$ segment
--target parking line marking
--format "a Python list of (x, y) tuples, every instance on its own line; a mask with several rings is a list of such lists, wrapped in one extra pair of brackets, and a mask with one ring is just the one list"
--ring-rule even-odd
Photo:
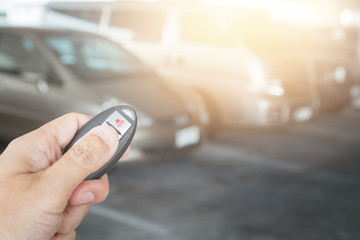
[(140, 230), (150, 232), (159, 235), (170, 235), (170, 230), (158, 224), (152, 222), (124, 212), (120, 211), (101, 205), (96, 205), (91, 208), (89, 213), (92, 214), (108, 219), (120, 224), (124, 224), (129, 226)]
[(271, 168), (283, 171), (294, 172), (298, 173), (305, 171), (305, 167), (299, 164), (282, 161), (277, 160), (250, 153), (248, 153), (243, 150), (239, 148), (223, 145), (212, 143), (208, 143), (203, 145), (202, 149), (198, 152), (206, 152), (207, 154), (211, 153), (210, 155), (215, 159), (221, 159), (222, 161), (225, 159), (232, 159), (231, 161), (235, 161), (233, 159), (236, 159), (236, 161), (240, 161), (256, 165), (263, 167)]

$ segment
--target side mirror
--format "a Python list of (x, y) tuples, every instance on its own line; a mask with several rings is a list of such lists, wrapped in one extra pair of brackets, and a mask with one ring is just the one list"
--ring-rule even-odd
[(21, 74), (23, 81), (36, 84), (36, 86), (39, 92), (42, 93), (48, 93), (49, 91), (49, 86), (46, 80), (48, 78), (43, 74), (31, 72), (24, 72)]

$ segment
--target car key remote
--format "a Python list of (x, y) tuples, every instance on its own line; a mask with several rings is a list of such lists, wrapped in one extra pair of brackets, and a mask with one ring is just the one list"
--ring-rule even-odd
[(93, 118), (88, 122), (76, 133), (74, 137), (68, 145), (64, 148), (63, 153), (67, 152), (79, 139), (89, 131), (95, 127), (101, 125), (108, 125), (113, 127), (117, 132), (119, 136), (119, 144), (117, 149), (113, 157), (104, 165), (99, 169), (88, 176), (85, 180), (94, 179), (98, 179), (106, 173), (111, 170), (111, 169), (125, 152), (129, 145), (132, 140), (136, 130), (137, 124), (137, 117), (136, 113), (134, 109), (128, 106), (124, 105), (114, 107), (110, 108), (100, 113)]

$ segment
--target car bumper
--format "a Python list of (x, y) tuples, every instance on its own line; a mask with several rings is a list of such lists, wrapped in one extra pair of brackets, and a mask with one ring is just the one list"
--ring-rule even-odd
[(202, 140), (202, 134), (203, 130), (199, 124), (193, 124), (178, 128), (171, 126), (162, 126), (160, 125), (143, 128), (138, 128), (135, 134), (134, 139), (130, 146), (131, 150), (130, 154), (127, 160), (135, 160), (145, 158), (149, 156), (165, 155), (170, 154), (186, 151), (200, 144)]
[(278, 100), (264, 98), (260, 98), (252, 102), (253, 106), (250, 111), (252, 112), (246, 116), (251, 116), (245, 120), (251, 125), (264, 126), (277, 126), (293, 122), (303, 122), (311, 120), (315, 115), (317, 111), (311, 99), (309, 98), (276, 99)]

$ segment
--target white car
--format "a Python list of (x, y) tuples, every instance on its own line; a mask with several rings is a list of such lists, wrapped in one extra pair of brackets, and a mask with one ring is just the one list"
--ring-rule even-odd
[(230, 8), (222, 8), (218, 6), (195, 3), (153, 3), (130, 1), (115, 3), (51, 3), (47, 5), (47, 12), (44, 22), (50, 26), (62, 25), (65, 21), (72, 26), (99, 32), (122, 44), (126, 48), (155, 68), (170, 81), (190, 87), (203, 96), (210, 113), (211, 127), (215, 130), (219, 125), (264, 126), (279, 125), (294, 121), (306, 121), (313, 118), (316, 111), (316, 104), (314, 104), (309, 82), (305, 79), (300, 79), (302, 87), (293, 93), (292, 89), (286, 89), (290, 85), (283, 82), (288, 80), (270, 77), (263, 63), (237, 39), (232, 35), (230, 30), (232, 26), (228, 16), (237, 12)]

